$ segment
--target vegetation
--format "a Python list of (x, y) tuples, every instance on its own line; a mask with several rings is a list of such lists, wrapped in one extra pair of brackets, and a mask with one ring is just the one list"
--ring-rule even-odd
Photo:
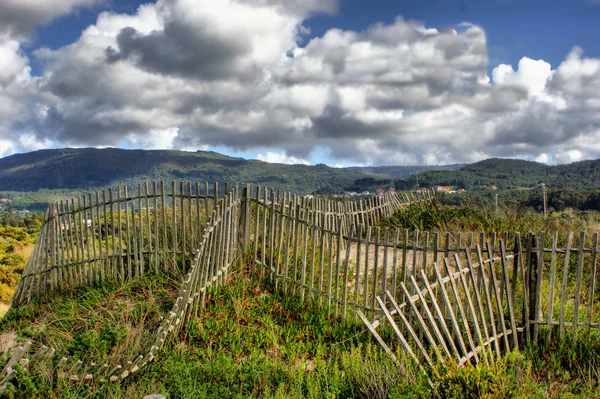
[(419, 173), (431, 170), (455, 170), (464, 166), (464, 164), (455, 164), (451, 165), (442, 165), (428, 166), (424, 165), (404, 166), (387, 166), (365, 167), (350, 167), (349, 169), (362, 173), (369, 174), (382, 178), (382, 177), (389, 178), (408, 178)]
[[(345, 191), (372, 191), (394, 187), (401, 190), (412, 190), (419, 187), (450, 186), (467, 189), (468, 195), (455, 195), (448, 201), (461, 202), (464, 196), (493, 203), (497, 193), (501, 203), (515, 203), (539, 210), (542, 205), (539, 185), (544, 182), (549, 188), (549, 208), (559, 211), (569, 208), (583, 210), (600, 210), (600, 160), (579, 162), (567, 165), (550, 166), (534, 162), (505, 159), (490, 159), (469, 165), (421, 166), (399, 166), (332, 168), (322, 164), (313, 166), (276, 164), (230, 157), (213, 152), (156, 151), (88, 148), (75, 149), (43, 150), (25, 154), (18, 154), (0, 159), (0, 197), (9, 201), (0, 204), (0, 212), (14, 209), (45, 210), (47, 205), (61, 199), (78, 196), (85, 192), (130, 183), (132, 193), (140, 180), (189, 180), (225, 183), (254, 183), (300, 194), (336, 194)], [(497, 186), (497, 191), (490, 190), (490, 186)]]
[[(125, 183), (134, 184), (144, 180), (188, 180), (227, 183), (255, 183), (298, 193), (319, 193), (338, 192), (365, 174), (342, 168), (332, 168), (322, 164), (313, 166), (276, 164), (230, 157), (212, 152), (190, 152), (161, 150), (149, 151), (142, 150), (102, 149), (86, 148), (77, 149), (43, 150), (25, 154), (18, 154), (0, 159), (0, 189), (7, 198), (14, 200), (23, 196), (17, 192), (30, 192), (42, 189), (50, 191), (43, 191), (34, 196), (29, 196), (28, 203), (43, 203), (53, 196), (56, 190), (75, 192), (82, 190), (96, 189)], [(14, 206), (22, 206), (16, 201)]]
[[(342, 325), (317, 306), (275, 294), (271, 284), (238, 277), (232, 283), (216, 290), (207, 297), (204, 310), (179, 335), (177, 345), (160, 352), (154, 362), (123, 384), (75, 384), (42, 375), (20, 375), (16, 388), (7, 396), (18, 397), (115, 397), (138, 398), (150, 393), (161, 393), (171, 398), (276, 397), (318, 398), (329, 397), (387, 397), (389, 392), (408, 393), (424, 386), (415, 366), (399, 354), (405, 367), (398, 368), (371, 340), (371, 336), (358, 324)], [(147, 320), (156, 320), (156, 286), (151, 276), (132, 281), (128, 286), (76, 291), (59, 299), (58, 304), (51, 307), (30, 306), (9, 312), (0, 324), (2, 334), (12, 332), (58, 346), (72, 356), (88, 360), (92, 355), (115, 359), (123, 351), (130, 352), (131, 337), (140, 334), (136, 328), (130, 328), (124, 319), (146, 320), (143, 324), (150, 330)], [(121, 310), (125, 292), (134, 292), (127, 300), (128, 307), (133, 307), (132, 316)]]
[[(588, 398), (599, 394), (600, 343), (583, 344), (575, 348), (554, 341), (548, 346), (527, 349), (521, 353), (510, 353), (490, 366), (479, 365), (462, 368), (443, 363), (431, 371), (432, 387), (404, 352), (397, 352), (399, 367), (381, 350), (364, 326), (351, 323), (343, 325), (322, 309), (297, 299), (280, 295), (269, 282), (252, 280), (236, 276), (231, 282), (208, 295), (203, 311), (180, 332), (176, 345), (167, 345), (150, 364), (122, 384), (77, 383), (59, 379), (51, 373), (19, 374), (15, 387), (4, 396), (15, 398), (139, 398), (151, 393), (160, 393), (169, 398), (416, 398)], [(16, 331), (26, 336), (51, 342), (73, 356), (85, 359), (95, 356), (116, 359), (120, 351), (132, 352), (133, 338), (141, 334), (133, 325), (152, 329), (158, 314), (168, 308), (168, 301), (158, 299), (172, 285), (166, 275), (157, 280), (147, 276), (136, 280), (123, 287), (115, 285), (86, 291), (78, 290), (62, 297), (52, 309), (33, 306), (9, 313), (0, 324), (2, 334)], [(125, 301), (133, 311), (129, 314), (118, 309)], [(40, 328), (40, 320), (45, 320), (45, 329)], [(392, 336), (384, 336), (388, 343)]]
[(7, 304), (12, 296), (20, 278), (33, 247), (41, 226), (42, 215), (38, 214), (28, 214), (25, 218), (21, 214), (13, 213), (9, 213), (4, 215), (0, 216), (0, 316), (6, 310)]
[(496, 196), (500, 205), (531, 208), (539, 212), (543, 211), (543, 197), (541, 185), (543, 183), (548, 187), (547, 198), (548, 211), (560, 212), (570, 208), (578, 210), (600, 210), (600, 160), (579, 162), (568, 165), (549, 166), (533, 162), (502, 159), (489, 159), (473, 164), (464, 166), (457, 170), (432, 170), (412, 175), (408, 178), (397, 179), (378, 175), (358, 179), (346, 189), (354, 191), (373, 191), (379, 188), (393, 187), (403, 190), (411, 190), (422, 187), (447, 186), (454, 190), (465, 189), (467, 193), (453, 194), (439, 194), (443, 203), (460, 206), (469, 206), (475, 203), (483, 203), (489, 206), (495, 206)]
[[(304, 398), (585, 398), (600, 396), (600, 342), (582, 343), (575, 347), (569, 345), (569, 338), (510, 354), (489, 366), (479, 365), (461, 368), (443, 363), (430, 371), (432, 386), (403, 351), (396, 353), (401, 365), (396, 365), (361, 324), (337, 322), (324, 308), (279, 293), (270, 282), (235, 275), (231, 283), (209, 293), (198, 316), (193, 318), (172, 342), (159, 352), (154, 361), (122, 384), (80, 383), (60, 379), (50, 368), (32, 373), (19, 373), (14, 386), (3, 396), (13, 398), (139, 398), (152, 393), (160, 393), (169, 398), (225, 397)], [(98, 360), (117, 362), (129, 359), (146, 348), (163, 315), (170, 309), (182, 276), (162, 274), (145, 276), (123, 284), (112, 283), (98, 287), (74, 290), (54, 299), (51, 306), (38, 303), (10, 311), (0, 322), (0, 338), (18, 336), (58, 348), (54, 363), (65, 354), (85, 361)], [(553, 211), (546, 219), (531, 207), (525, 208), (510, 204), (497, 210), (486, 200), (472, 197), (459, 206), (449, 205), (446, 197), (439, 202), (421, 203), (399, 210), (390, 218), (382, 222), (385, 226), (434, 231), (458, 231), (513, 232), (567, 230), (598, 231), (600, 216), (597, 212)], [(31, 246), (39, 230), (41, 215), (20, 216), (13, 212), (0, 218), (0, 271), (7, 270), (1, 260), (17, 258), (1, 254), (19, 253), (19, 242)], [(385, 342), (395, 342), (388, 330), (384, 335)], [(23, 265), (27, 254), (19, 258)]]
[(420, 186), (431, 187), (435, 185), (446, 186), (454, 186), (468, 190), (485, 186), (497, 185), (498, 189), (531, 188), (543, 183), (553, 188), (562, 189), (587, 190), (600, 188), (600, 160), (583, 161), (565, 165), (548, 166), (540, 163), (518, 160), (492, 158), (465, 166), (458, 170), (450, 171), (429, 171), (416, 175), (405, 181), (397, 181), (397, 188), (412, 188), (411, 184), (415, 184), (418, 176)]
[(517, 232), (526, 233), (532, 231), (538, 232), (543, 231), (551, 232), (556, 231), (566, 232), (571, 231), (598, 231), (600, 216), (600, 212), (576, 212), (572, 210), (568, 210), (561, 212), (551, 212), (547, 218), (531, 209), (514, 206), (508, 207), (501, 207), (497, 210), (485, 203), (471, 202), (469, 206), (449, 206), (436, 201), (415, 204), (398, 210), (389, 218), (382, 221), (383, 225), (387, 227), (397, 227), (405, 229), (444, 232), (448, 231), (512, 233)]

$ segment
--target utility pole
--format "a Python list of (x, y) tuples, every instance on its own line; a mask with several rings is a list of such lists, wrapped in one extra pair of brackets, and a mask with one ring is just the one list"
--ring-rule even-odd
[(547, 217), (547, 188), (545, 184), (546, 183), (541, 183), (543, 195), (543, 199), (544, 215), (545, 220)]

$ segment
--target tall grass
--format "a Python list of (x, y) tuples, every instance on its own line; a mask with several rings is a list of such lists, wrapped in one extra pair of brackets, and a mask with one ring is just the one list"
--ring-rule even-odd
[(598, 223), (600, 212), (577, 212), (570, 210), (552, 213), (546, 218), (541, 214), (528, 208), (512, 207), (502, 207), (496, 209), (483, 204), (473, 203), (468, 206), (460, 207), (445, 205), (433, 201), (414, 204), (398, 210), (390, 217), (382, 221), (382, 225), (386, 227), (444, 232), (449, 231), (499, 233), (554, 231), (564, 232), (573, 231), (590, 231), (599, 227)]

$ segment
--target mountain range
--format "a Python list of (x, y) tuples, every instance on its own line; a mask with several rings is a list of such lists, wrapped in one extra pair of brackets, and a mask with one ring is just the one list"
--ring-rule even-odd
[(209, 151), (188, 152), (169, 150), (139, 150), (82, 148), (78, 149), (52, 149), (12, 155), (0, 159), (0, 192), (28, 192), (60, 190), (65, 191), (81, 191), (125, 184), (134, 184), (147, 180), (185, 180), (243, 184), (252, 183), (302, 194), (315, 193), (319, 194), (338, 193), (347, 190), (359, 191), (381, 187), (395, 187), (401, 189), (409, 189), (439, 185), (470, 189), (494, 185), (501, 189), (536, 187), (542, 183), (554, 188), (584, 190), (600, 189), (600, 159), (553, 166), (522, 160), (492, 158), (472, 164), (460, 164), (440, 166), (393, 166), (333, 168), (323, 164), (311, 165), (296, 165), (278, 164), (232, 157)]
[(209, 151), (188, 152), (169, 150), (139, 150), (83, 148), (79, 149), (50, 149), (21, 154), (17, 154), (0, 159), (0, 191), (32, 192), (40, 189), (57, 190), (76, 190), (111, 186), (148, 180), (186, 180), (230, 183), (237, 182), (241, 184), (252, 183), (299, 193), (336, 193), (351, 185), (358, 179), (375, 176), (381, 178), (391, 178), (408, 177), (416, 173), (439, 168), (444, 169), (449, 167), (421, 166), (410, 166), (355, 168), (333, 168), (323, 164), (313, 165), (296, 165), (278, 164), (232, 157)]

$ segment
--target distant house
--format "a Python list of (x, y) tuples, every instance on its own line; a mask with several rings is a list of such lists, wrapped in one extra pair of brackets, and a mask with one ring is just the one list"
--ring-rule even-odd
[(463, 193), (467, 192), (467, 190), (463, 188), (460, 188), (458, 191), (458, 192)]
[(452, 188), (451, 186), (436, 186), (435, 188), (437, 192), (450, 192)]
[(497, 190), (497, 186), (496, 185), (492, 185), (490, 188), (493, 190)]

